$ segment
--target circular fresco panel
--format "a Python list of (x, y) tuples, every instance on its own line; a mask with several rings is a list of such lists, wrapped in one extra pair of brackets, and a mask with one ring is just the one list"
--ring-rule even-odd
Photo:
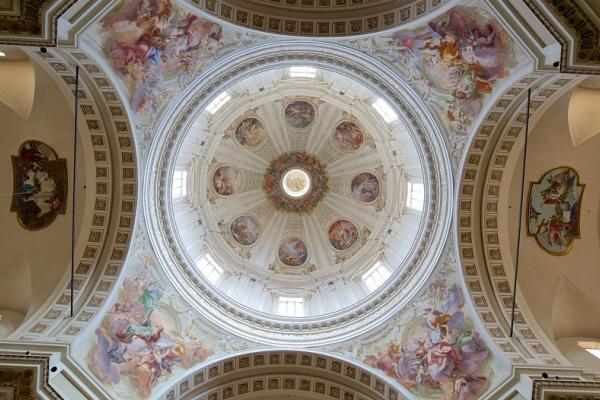
[(331, 224), (328, 230), (328, 238), (330, 243), (336, 250), (343, 251), (348, 249), (356, 243), (359, 235), (359, 230), (355, 224), (347, 220), (340, 219)]
[(239, 216), (234, 218), (230, 224), (230, 232), (234, 239), (239, 243), (244, 246), (250, 246), (254, 244), (258, 240), (260, 233), (260, 225), (253, 217), (249, 216)]
[(252, 148), (257, 146), (263, 141), (265, 134), (264, 126), (261, 121), (256, 118), (250, 117), (252, 118), (247, 118), (241, 121), (236, 128), (234, 136), (236, 142), (242, 146)]
[(239, 171), (235, 167), (227, 165), (223, 165), (216, 169), (216, 171), (214, 172), (212, 181), (213, 187), (216, 193), (222, 196), (227, 196), (232, 195), (241, 184), (241, 177)]
[(360, 127), (354, 123), (347, 121), (345, 121), (337, 125), (335, 129), (334, 136), (334, 140), (337, 147), (341, 150), (345, 152), (352, 152), (356, 151), (361, 147), (364, 142), (364, 136), (362, 131)]
[(286, 265), (291, 266), (299, 266), (303, 264), (307, 261), (308, 257), (308, 250), (306, 244), (301, 240), (297, 238), (288, 238), (281, 243), (278, 250), (278, 257), (281, 262)]
[(366, 203), (370, 203), (374, 201), (378, 198), (380, 189), (380, 184), (378, 178), (373, 174), (368, 172), (364, 172), (359, 174), (353, 178), (351, 185), (351, 189), (352, 195), (355, 200), (359, 202)]
[(315, 119), (316, 111), (314, 106), (310, 103), (306, 101), (301, 101), (297, 100), (290, 103), (285, 107), (284, 114), (286, 122), (292, 127), (298, 129), (303, 129), (309, 127)]

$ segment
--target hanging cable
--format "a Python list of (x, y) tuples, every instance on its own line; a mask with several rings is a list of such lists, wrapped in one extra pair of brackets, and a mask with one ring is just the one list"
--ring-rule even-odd
[(75, 262), (75, 239), (76, 217), (76, 177), (77, 155), (78, 118), (79, 96), (79, 66), (75, 66), (75, 100), (73, 136), (73, 157), (72, 192), (72, 209), (71, 232), (71, 274), (70, 289), (70, 317), (73, 317), (74, 313), (74, 284)]
[[(530, 106), (531, 96), (531, 88), (529, 88), (527, 95), (527, 106), (525, 126), (524, 146), (522, 167), (521, 182), (520, 203), (517, 230), (517, 239), (516, 254), (515, 269), (513, 285), (512, 307), (510, 329), (510, 337), (513, 337), (516, 305), (517, 280), (519, 268), (522, 219), (523, 209), (523, 203), (525, 179), (525, 174), (527, 154), (529, 127)], [(529, 214), (529, 207), (527, 211)]]

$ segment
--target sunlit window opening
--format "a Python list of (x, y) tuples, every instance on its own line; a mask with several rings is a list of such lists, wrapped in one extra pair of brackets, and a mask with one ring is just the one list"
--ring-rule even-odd
[(210, 114), (214, 114), (221, 108), (229, 101), (231, 100), (231, 96), (226, 92), (224, 92), (220, 94), (206, 107), (206, 109)]
[(382, 263), (378, 261), (365, 273), (362, 276), (362, 278), (369, 291), (372, 292), (381, 286), (391, 275), (389, 269), (385, 267)]
[(304, 298), (300, 297), (282, 297), (284, 296), (278, 298), (277, 310), (277, 314), (282, 316), (295, 317), (300, 317), (305, 315)]
[(600, 359), (600, 342), (584, 342), (580, 341), (579, 343), (578, 341), (578, 346), (582, 348), (597, 358)]
[(317, 72), (316, 68), (310, 67), (290, 67), (289, 71), (290, 71), (290, 77), (305, 78), (315, 78)]
[(213, 285), (217, 283), (222, 275), (224, 271), (214, 260), (208, 253), (205, 256), (199, 259), (196, 263), (196, 265), (200, 271)]
[(380, 98), (373, 103), (372, 102), (372, 107), (377, 111), (386, 123), (391, 123), (399, 120), (398, 116), (386, 101)]
[(422, 183), (408, 182), (408, 190), (406, 202), (407, 206), (415, 210), (422, 211), (424, 202), (424, 186)]
[(187, 170), (175, 170), (173, 175), (172, 190), (172, 197), (176, 198), (177, 197), (185, 196), (187, 193)]

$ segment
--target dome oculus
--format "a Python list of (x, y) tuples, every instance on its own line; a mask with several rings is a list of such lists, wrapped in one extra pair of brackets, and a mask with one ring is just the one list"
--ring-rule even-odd
[(287, 195), (295, 198), (304, 196), (309, 190), (311, 186), (311, 181), (309, 175), (301, 169), (297, 168), (293, 168), (286, 172), (284, 175), (281, 183), (284, 191)]
[(276, 209), (283, 211), (302, 213), (312, 210), (328, 190), (328, 177), (324, 168), (317, 158), (302, 152), (291, 152), (282, 155), (273, 161), (265, 174), (263, 187), (267, 197), (271, 199)]

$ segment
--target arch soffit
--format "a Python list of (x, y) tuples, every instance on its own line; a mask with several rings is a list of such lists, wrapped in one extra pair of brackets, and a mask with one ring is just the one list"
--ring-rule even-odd
[(462, 164), (457, 195), (455, 225), (462, 277), (475, 309), (482, 324), (499, 349), (514, 365), (533, 364), (559, 365), (566, 362), (537, 325), (524, 300), (517, 297), (514, 337), (509, 338), (509, 331), (512, 303), (512, 287), (513, 255), (507, 252), (506, 238), (499, 228), (499, 200), (507, 179), (510, 179), (514, 159), (518, 157), (523, 144), (521, 139), (525, 129), (527, 89), (532, 88), (530, 119), (530, 126), (542, 114), (544, 109), (581, 78), (574, 75), (531, 73), (512, 85), (500, 96), (483, 118), (471, 141)]
[(164, 400), (183, 399), (219, 400), (231, 397), (265, 391), (265, 393), (280, 391), (312, 394), (347, 400), (375, 400), (384, 399), (395, 400), (406, 398), (397, 388), (395, 383), (391, 384), (378, 374), (368, 371), (368, 367), (328, 354), (289, 350), (270, 350), (245, 353), (215, 361), (191, 372), (165, 390), (159, 398)]
[(134, 227), (137, 193), (136, 185), (137, 163), (132, 129), (127, 114), (127, 110), (108, 77), (89, 57), (77, 49), (49, 50), (45, 53), (35, 51), (28, 54), (52, 73), (66, 93), (75, 93), (75, 64), (80, 65), (79, 104), (80, 136), (86, 146), (87, 168), (91, 173), (86, 172), (87, 178), (92, 177), (92, 181), (87, 183), (87, 196), (92, 196), (90, 218), (85, 218), (78, 237), (77, 251), (80, 255), (75, 264), (74, 293), (74, 319), (64, 320), (69, 316), (71, 295), (70, 274), (66, 274), (46, 303), (11, 335), (11, 339), (34, 341), (51, 341), (71, 342), (87, 324), (97, 314), (115, 286), (127, 254)]

